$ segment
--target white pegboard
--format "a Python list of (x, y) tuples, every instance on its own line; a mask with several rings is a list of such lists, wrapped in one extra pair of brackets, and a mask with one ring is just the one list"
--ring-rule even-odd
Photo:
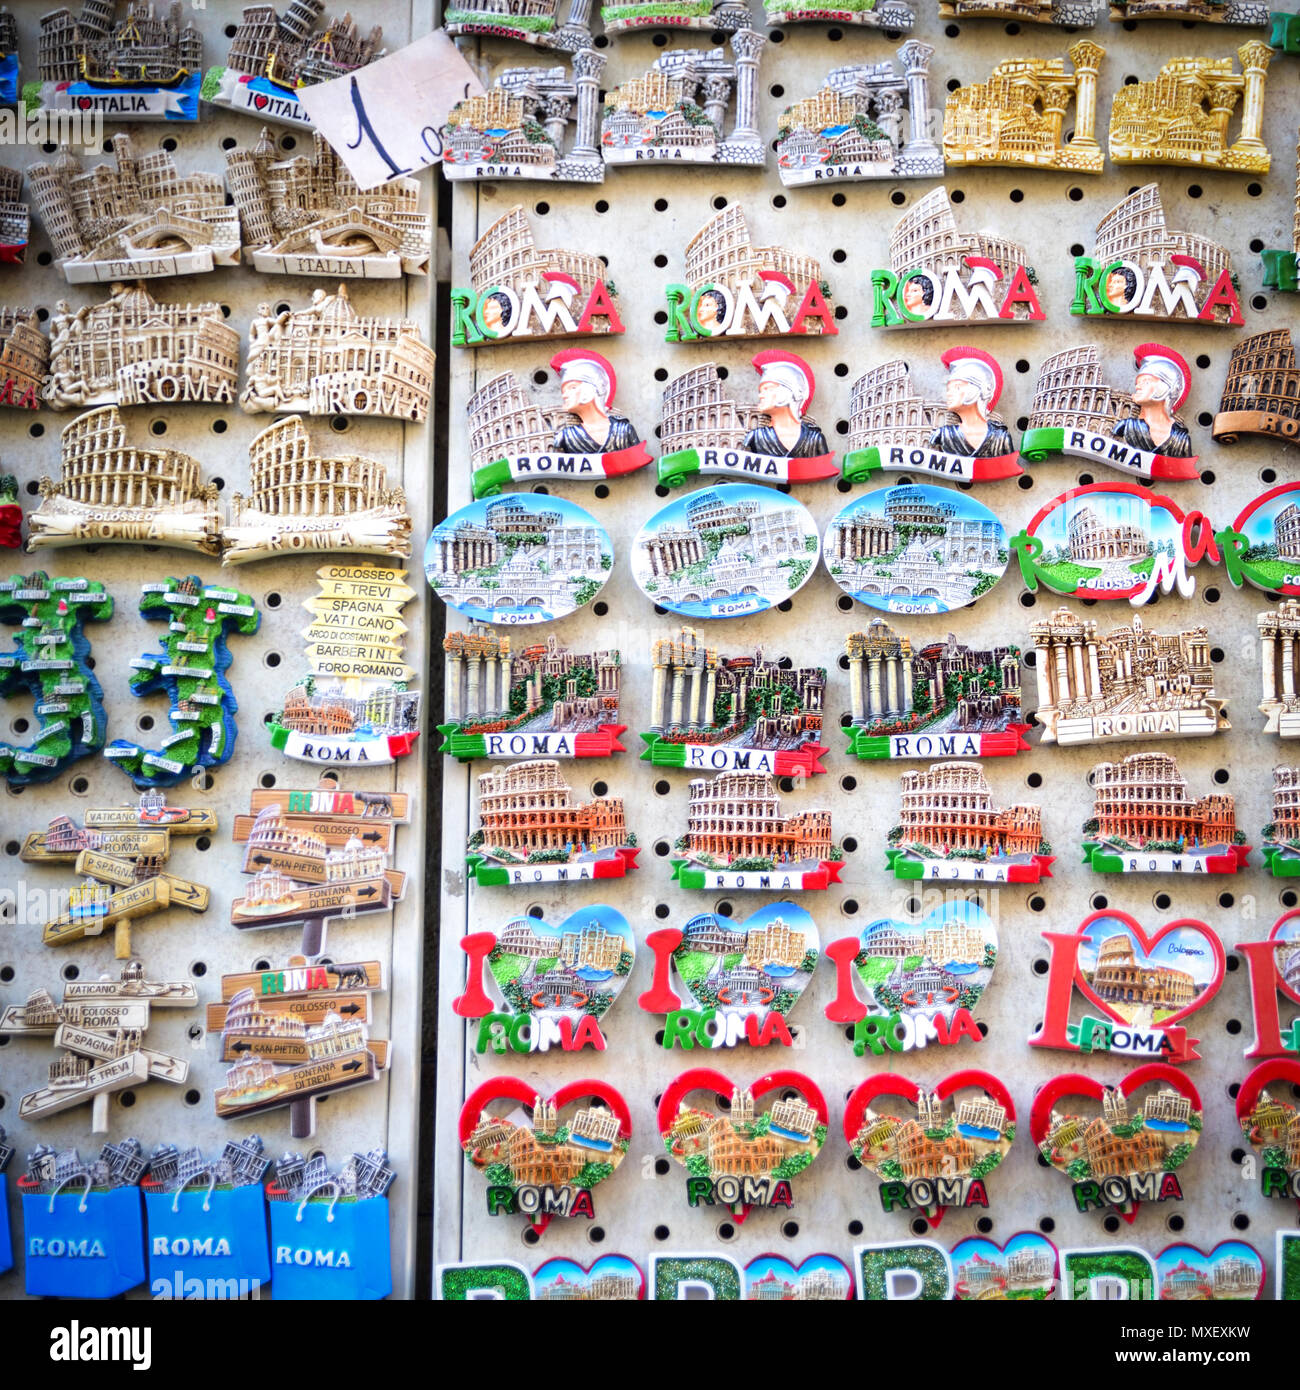
[[(239, 704), (237, 742), (232, 760), (212, 772), (210, 791), (183, 783), (168, 792), (173, 804), (215, 806), (220, 828), (210, 841), (174, 837), (168, 871), (208, 885), (213, 903), (203, 917), (176, 910), (134, 924), (133, 947), (153, 979), (189, 979), (198, 985), (198, 1009), (155, 1011), (147, 1045), (190, 1060), (189, 1079), (181, 1088), (156, 1081), (110, 1102), (110, 1139), (136, 1135), (148, 1151), (163, 1140), (193, 1143), (212, 1153), (233, 1136), (259, 1131), (269, 1154), (322, 1148), (336, 1165), (355, 1149), (384, 1144), (399, 1173), (390, 1195), (394, 1294), (411, 1296), (417, 1259), (415, 1232), (425, 799), (423, 744), (397, 765), (345, 776), (343, 786), (412, 792), (412, 823), (395, 828), (395, 866), (408, 873), (408, 892), (391, 916), (375, 914), (329, 928), (327, 958), (383, 960), (386, 989), (373, 997), (371, 1033), (392, 1040), (391, 1065), (377, 1082), (318, 1102), (316, 1136), (291, 1142), (287, 1108), (233, 1123), (216, 1119), (212, 1096), (223, 1075), (218, 1036), (204, 1035), (204, 1004), (220, 999), (220, 975), (280, 963), (300, 948), (298, 928), (241, 933), (230, 924), (230, 900), (242, 892), (241, 851), (230, 839), (233, 815), (247, 812), (251, 788), (314, 786), (319, 768), (287, 759), (271, 747), (264, 724), (285, 688), (307, 671), (300, 632), (310, 619), (301, 604), (316, 593), (320, 555), (222, 568), (213, 558), (151, 546), (107, 545), (0, 553), (0, 571), (90, 576), (103, 581), (117, 604), (112, 622), (87, 628), (108, 720), (108, 738), (137, 738), (155, 747), (168, 730), (164, 697), (136, 698), (127, 688), (131, 658), (157, 649), (166, 625), (138, 615), (141, 583), (189, 572), (252, 594), (263, 612), (257, 636), (231, 636), (229, 679)], [(71, 969), (83, 980), (117, 973), (111, 934), (53, 950), (40, 944), (45, 896), (73, 881), (70, 866), (26, 865), (17, 856), (21, 839), (57, 815), (135, 800), (130, 779), (96, 754), (69, 767), (51, 782), (0, 796), (2, 885), (16, 895), (16, 910), (0, 919), (0, 1001), (21, 1004), (31, 989), (44, 986), (58, 999)], [(145, 406), (121, 412), (133, 439), (151, 444), (154, 421), (166, 424), (161, 442), (194, 455), (224, 496), (248, 491), (247, 445), (274, 417), (245, 415), (236, 407), (184, 406), (174, 410)], [(404, 486), (414, 520), (414, 584), (431, 511), (430, 428), (383, 419), (351, 419), (338, 434), (327, 417), (308, 417), (307, 426), (319, 443), (382, 460), (393, 483)], [(0, 1119), (16, 1152), (9, 1169), (11, 1194), (25, 1154), (39, 1143), (98, 1152), (88, 1105), (32, 1125), (17, 1121), (18, 1100), (42, 1082), (54, 1051), (49, 1040), (9, 1038), (0, 1052)], [(327, 280), (258, 274), (250, 265), (148, 284), (159, 300), (217, 300), (247, 346), (248, 326), (262, 302), (302, 304)], [(250, 118), (201, 104), (199, 122), (127, 126), (139, 151), (170, 147), (181, 171), (224, 171), (224, 149), (253, 144), (260, 127)], [(39, 412), (0, 411), (0, 466), (17, 475), (25, 509), (31, 509), (40, 475), (58, 476), (60, 431), (77, 413)], [(75, 306), (101, 302), (108, 287), (68, 286), (50, 261), (49, 246), (35, 215), (27, 265), (3, 272), (0, 299), (50, 312), (61, 298)], [(358, 311), (415, 318), (433, 342), (432, 281), (356, 281), (348, 288)], [(430, 27), (428, 0), (358, 0), (351, 10), (360, 24), (381, 23), (389, 52)], [(203, 33), (207, 66), (223, 62), (240, 7), (225, 3), (192, 11)], [(406, 608), (408, 660), (426, 689), (427, 606), (420, 597)], [(34, 78), (40, 4), (18, 6), (22, 73)], [(29, 741), (17, 721), (31, 720), (31, 701), (11, 700), (0, 707), (0, 730), (17, 743)], [(0, 1300), (23, 1296), (22, 1243), (15, 1238), (16, 1268), (0, 1279)], [(310, 133), (273, 126), (282, 153), (310, 150)], [(38, 147), (0, 150), (2, 162), (27, 165), (48, 157)], [(19, 1230), (17, 1198), (11, 1198), (11, 1223)], [(5, 628), (0, 642), (7, 650), (14, 630)]]
[[(1245, 967), (1231, 970), (1217, 999), (1193, 1017), (1205, 1059), (1187, 1069), (1205, 1102), (1205, 1133), (1185, 1172), (1183, 1204), (1145, 1205), (1132, 1226), (1074, 1212), (1067, 1179), (1040, 1166), (1027, 1130), (1031, 1095), (1047, 1077), (1075, 1069), (1111, 1081), (1132, 1068), (1123, 1060), (1030, 1050), (1024, 1041), (1043, 1011), (1043, 929), (1071, 930), (1104, 899), (1150, 928), (1186, 915), (1208, 921), (1227, 944), (1262, 937), (1295, 896), (1258, 866), (1218, 882), (1092, 875), (1074, 850), (1092, 801), (1085, 777), (1094, 762), (1144, 746), (1045, 748), (983, 763), (997, 804), (1039, 799), (1058, 860), (1043, 886), (990, 892), (1002, 953), (978, 1015), (990, 1028), (984, 1043), (910, 1053), (894, 1060), (855, 1059), (842, 1031), (823, 1019), (835, 974), (824, 960), (790, 1020), (806, 1027), (807, 1048), (664, 1052), (635, 1000), (651, 978), (645, 935), (717, 904), (713, 896), (677, 889), (659, 847), (684, 831), (688, 774), (637, 761), (638, 733), (648, 727), (650, 637), (674, 628), (633, 585), (627, 564), (631, 537), (662, 500), (651, 468), (610, 484), (608, 498), (576, 484), (552, 489), (588, 508), (615, 541), (616, 561), (600, 617), (590, 608), (545, 629), (573, 649), (621, 648), (626, 754), (561, 765), (581, 798), (598, 779), (627, 801), (627, 820), (642, 844), (641, 869), (623, 881), (529, 890), (467, 886), (462, 863), (480, 764), (445, 769), (435, 1260), (589, 1260), (618, 1251), (643, 1265), (652, 1252), (717, 1251), (744, 1261), (770, 1250), (796, 1261), (821, 1250), (850, 1261), (854, 1244), (910, 1237), (908, 1217), (882, 1213), (875, 1181), (851, 1167), (840, 1125), (845, 1095), (872, 1070), (895, 1069), (923, 1083), (968, 1066), (993, 1072), (1012, 1089), (1021, 1136), (989, 1183), (993, 1240), (1046, 1226), (1059, 1247), (1134, 1242), (1154, 1252), (1180, 1239), (1208, 1248), (1233, 1236), (1254, 1242), (1272, 1273), (1275, 1228), (1297, 1224), (1293, 1205), (1264, 1199), (1233, 1163), (1239, 1139), (1228, 1087), (1246, 1076), (1250, 1016)], [(1027, 246), (1048, 320), (1036, 325), (891, 333), (870, 328), (870, 271), (885, 264), (894, 220), (934, 183), (907, 181), (782, 190), (775, 169), (612, 169), (600, 188), (511, 183), (458, 186), (453, 199), (453, 284), (468, 285), (468, 249), (513, 202), (529, 210), (540, 245), (599, 251), (619, 291), (627, 335), (599, 342), (619, 373), (619, 405), (652, 446), (663, 382), (712, 357), (743, 391), (757, 344), (666, 345), (657, 319), (666, 283), (682, 280), (684, 244), (723, 201), (743, 204), (756, 244), (784, 244), (820, 259), (842, 313), (839, 335), (797, 343), (818, 375), (814, 416), (842, 448), (852, 381), (869, 367), (903, 356), (927, 396), (940, 378), (939, 353), (966, 340), (997, 354), (1007, 376), (1000, 411), (1022, 433), (1040, 361), (1063, 346), (1097, 342), (1108, 381), (1129, 383), (1134, 345), (1164, 338), (1199, 368), (1185, 409), (1208, 480), (1158, 488), (1224, 526), (1268, 484), (1298, 479), (1296, 450), (1257, 438), (1215, 448), (1209, 428), (1236, 337), (1300, 319), (1295, 297), (1262, 295), (1258, 248), (1291, 243), (1298, 67), (1279, 54), (1269, 73), (1265, 124), (1274, 170), (1249, 194), (1250, 179), (1186, 169), (1107, 166), (1101, 177), (953, 168), (945, 179), (961, 226), (1013, 235)], [(459, 934), (493, 928), (536, 905), (553, 922), (596, 900), (624, 911), (643, 947), (623, 995), (604, 1020), (608, 1051), (497, 1057), (473, 1052), (473, 1031), (448, 1008), (465, 979)], [(784, 612), (706, 624), (708, 641), (726, 653), (762, 649), (828, 668), (826, 773), (788, 795), (788, 807), (831, 806), (836, 840), (857, 839), (838, 886), (801, 896), (827, 942), (923, 897), (923, 911), (939, 899), (886, 876), (883, 838), (897, 811), (901, 764), (851, 761), (835, 724), (850, 705), (842, 638), (878, 615), (845, 599), (820, 568)], [(547, 1091), (575, 1078), (598, 1078), (621, 1089), (632, 1110), (633, 1144), (619, 1172), (595, 1190), (596, 1221), (555, 1219), (539, 1242), (527, 1243), (524, 1217), (488, 1217), (484, 1181), (462, 1159), (455, 1121), (468, 1090), (505, 1072)], [(705, 1064), (745, 1081), (786, 1064), (807, 1072), (831, 1103), (830, 1137), (814, 1167), (796, 1180), (793, 1212), (755, 1209), (740, 1227), (718, 1208), (687, 1208), (682, 1170), (666, 1162), (655, 1124), (655, 1100), (676, 1073)], [(1247, 324), (1239, 330), (1071, 319), (1072, 250), (1091, 251), (1096, 222), (1131, 188), (1158, 179), (1170, 223), (1226, 242), (1240, 277)], [(1159, 630), (1206, 622), (1233, 729), (1212, 739), (1151, 745), (1175, 753), (1198, 796), (1223, 768), (1251, 843), (1268, 819), (1272, 766), (1300, 753), (1260, 733), (1256, 614), (1269, 604), (1260, 592), (1231, 590), (1221, 569), (1201, 568), (1193, 598), (1162, 597), (1142, 616)], [(888, 57), (898, 45), (876, 31), (807, 25), (772, 34), (760, 68), (760, 130), (771, 141), (783, 105), (817, 90), (828, 67)], [(1006, 56), (1061, 56), (1075, 37), (1047, 26), (939, 21), (934, 0), (922, 0), (913, 37), (935, 46), (930, 88), (937, 107), (951, 85), (982, 80)], [(1175, 54), (1232, 54), (1248, 31), (1157, 23), (1130, 29), (1102, 19), (1090, 35), (1105, 47), (1097, 125), (1105, 132), (1112, 93), (1130, 77), (1146, 79)], [(1002, 581), (972, 608), (941, 616), (888, 621), (919, 640), (1028, 643), (1028, 625), (1063, 600), (1025, 594), (1014, 561)], [(449, 511), (469, 500), (466, 400), (495, 372), (546, 370), (547, 344), (454, 349), (450, 394)], [(1120, 474), (1060, 459), (1033, 466), (1026, 477), (975, 488), (1013, 534), (1046, 502), (1077, 482), (1119, 480)], [(643, 71), (661, 49), (648, 33), (609, 43), (606, 89)], [(462, 42), (486, 81), (502, 66), (549, 61), (505, 41)], [(796, 489), (822, 527), (847, 499), (831, 482)], [(979, 1210), (948, 1212), (936, 1236), (947, 1247), (976, 1232)], [(1127, 602), (1092, 606), (1102, 628), (1132, 620)], [(672, 48), (709, 45), (708, 33), (660, 36)], [(738, 918), (763, 904), (766, 893), (734, 895)], [(1036, 683), (1026, 667), (1021, 678), (1031, 707)]]

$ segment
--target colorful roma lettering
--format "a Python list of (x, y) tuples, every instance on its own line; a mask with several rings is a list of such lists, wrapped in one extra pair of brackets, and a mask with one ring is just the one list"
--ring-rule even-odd
[(1300, 1006), (1300, 909), (1283, 913), (1264, 941), (1238, 942), (1233, 949), (1246, 960), (1249, 971), (1255, 1035), (1244, 1055), (1248, 1058), (1292, 1058), (1300, 1054), (1300, 1020), (1294, 1015), (1284, 1021), (1278, 1001), (1279, 992), (1289, 1004)]

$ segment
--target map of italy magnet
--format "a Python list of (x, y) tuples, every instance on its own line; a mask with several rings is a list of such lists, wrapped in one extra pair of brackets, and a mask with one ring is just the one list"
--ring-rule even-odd
[(430, 587), (450, 606), (474, 621), (503, 625), (531, 625), (565, 617), (593, 600), (607, 581), (615, 558), (609, 536), (584, 509), (554, 496), (529, 493), (478, 500), (458, 510), (434, 529), (425, 550), (425, 569)]
[(883, 611), (912, 614), (943, 613), (972, 604), (1000, 580), (1009, 556), (1007, 534), (1000, 520), (988, 508), (962, 493), (921, 483), (872, 492), (851, 501), (830, 521), (823, 543), (823, 561), (838, 586), (860, 602)]
[(655, 604), (690, 618), (722, 618), (760, 613), (790, 598), (808, 579), (820, 553), (816, 522), (807, 509), (784, 494), (750, 484), (729, 484), (697, 491), (669, 503), (644, 524), (633, 542), (632, 573), (638, 586)]

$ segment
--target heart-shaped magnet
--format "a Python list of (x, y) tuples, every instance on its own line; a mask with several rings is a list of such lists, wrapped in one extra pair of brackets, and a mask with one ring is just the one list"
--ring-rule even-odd
[(742, 1272), (742, 1298), (748, 1301), (844, 1301), (853, 1299), (853, 1285), (851, 1273), (841, 1260), (830, 1254), (812, 1254), (797, 1266), (781, 1255), (763, 1254), (750, 1261)]
[(1053, 1298), (1059, 1269), (1058, 1252), (1053, 1243), (1038, 1232), (1027, 1231), (1014, 1234), (1002, 1246), (983, 1237), (971, 1237), (958, 1242), (951, 1251), (956, 1300), (963, 1301), (1006, 1300), (1045, 1300)]
[(556, 1258), (545, 1261), (534, 1273), (532, 1279), (534, 1295), (540, 1301), (637, 1301), (644, 1298), (645, 1284), (643, 1273), (635, 1262), (619, 1253), (602, 1256), (585, 1267), (570, 1259)]
[(1262, 1063), (1253, 1070), (1239, 1088), (1236, 1098), (1236, 1115), (1243, 1134), (1259, 1157), (1261, 1190), (1264, 1196), (1300, 1199), (1300, 1110), (1290, 1101), (1300, 1086), (1300, 1060), (1274, 1059)]
[(1217, 1301), (1253, 1301), (1261, 1296), (1265, 1275), (1264, 1264), (1258, 1252), (1248, 1243), (1237, 1241), (1224, 1241), (1206, 1253), (1191, 1244), (1176, 1244), (1168, 1247), (1155, 1258), (1160, 1301), (1212, 1300)]

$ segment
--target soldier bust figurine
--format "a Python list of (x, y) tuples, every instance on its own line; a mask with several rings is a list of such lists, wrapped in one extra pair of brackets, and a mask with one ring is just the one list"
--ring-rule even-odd
[(1189, 432), (1174, 413), (1186, 397), (1190, 383), (1190, 370), (1186, 361), (1170, 349), (1151, 344), (1135, 348), (1136, 374), (1132, 400), (1138, 413), (1119, 419), (1112, 432), (1113, 436), (1142, 451), (1175, 457), (1192, 457), (1193, 451)]
[(945, 392), (945, 405), (957, 418), (956, 422), (939, 426), (931, 435), (930, 446), (947, 454), (979, 458), (1003, 457), (1017, 452), (1010, 433), (999, 418), (990, 414), (1000, 395), (1003, 382), (1001, 370), (992, 356), (978, 349), (959, 346), (944, 353), (941, 360), (948, 370)]
[(550, 366), (559, 373), (561, 398), (564, 410), (576, 417), (576, 423), (561, 425), (556, 432), (554, 445), (557, 450), (570, 454), (597, 454), (616, 453), (639, 443), (639, 435), (626, 417), (612, 410), (617, 380), (613, 367), (603, 356), (590, 350), (574, 348), (557, 353), (551, 360)]
[(768, 417), (768, 423), (754, 426), (742, 442), (742, 450), (774, 457), (809, 458), (824, 456), (830, 452), (826, 438), (819, 426), (804, 413), (813, 396), (816, 384), (810, 367), (795, 354), (773, 349), (756, 355), (752, 361), (759, 373), (758, 409)]

